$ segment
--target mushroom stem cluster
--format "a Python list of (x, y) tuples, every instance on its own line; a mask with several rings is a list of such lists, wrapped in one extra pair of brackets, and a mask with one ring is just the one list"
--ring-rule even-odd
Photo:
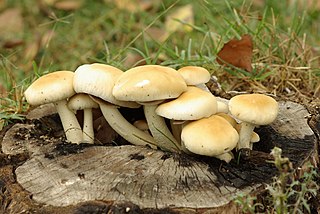
[[(135, 67), (124, 72), (110, 65), (96, 63), (79, 66), (74, 72), (68, 71), (59, 71), (45, 75), (34, 82), (25, 92), (26, 99), (32, 105), (38, 105), (53, 102), (60, 116), (67, 140), (73, 143), (94, 143), (94, 137), (92, 109), (99, 107), (105, 119), (114, 130), (127, 141), (135, 145), (143, 146), (148, 145), (154, 149), (158, 147), (166, 151), (178, 152), (183, 151), (189, 154), (195, 154), (215, 157), (229, 163), (234, 157), (232, 151), (244, 148), (252, 149), (252, 145), (260, 139), (258, 134), (254, 132), (254, 127), (271, 123), (276, 119), (278, 112), (278, 103), (269, 96), (261, 94), (244, 94), (235, 96), (226, 102), (216, 97), (206, 89), (205, 84), (210, 78), (209, 72), (205, 68), (194, 66), (187, 66), (177, 70), (168, 67), (157, 65), (147, 65)], [(144, 111), (146, 128), (141, 129), (127, 121), (120, 112), (118, 108), (137, 108), (142, 107)], [(84, 114), (83, 128), (81, 128), (74, 113), (78, 110), (83, 110)], [(56, 93), (56, 89), (62, 90)], [(171, 130), (167, 125), (171, 124)]]

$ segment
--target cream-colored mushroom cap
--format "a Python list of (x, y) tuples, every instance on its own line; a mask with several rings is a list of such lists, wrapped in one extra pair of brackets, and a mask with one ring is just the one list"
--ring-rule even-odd
[(169, 119), (180, 120), (195, 120), (210, 116), (216, 113), (217, 109), (217, 101), (215, 96), (208, 92), (196, 87), (192, 86), (188, 86), (187, 91), (184, 92), (177, 98), (159, 105), (156, 110), (156, 113), (161, 116)]
[(236, 120), (230, 115), (226, 113), (220, 112), (216, 114), (216, 115), (221, 117), (228, 121), (236, 130), (237, 125), (238, 125)]
[(74, 110), (80, 110), (94, 108), (98, 108), (99, 106), (96, 102), (92, 100), (88, 94), (80, 93), (78, 94), (76, 94), (69, 99), (68, 104), (68, 108)]
[(75, 93), (72, 82), (73, 82), (74, 72), (68, 71), (57, 71), (45, 75), (39, 78), (32, 83), (27, 89), (24, 94), (27, 101), (30, 105), (38, 105), (55, 102), (66, 99), (74, 95)]
[(185, 82), (181, 75), (174, 69), (168, 67), (157, 65), (145, 65), (132, 68), (123, 73), (118, 79), (113, 89), (113, 94), (117, 99), (126, 101), (148, 102), (152, 101), (166, 99), (170, 99), (178, 97), (182, 92), (186, 91), (187, 87)]
[(178, 70), (178, 71), (183, 77), (188, 85), (196, 85), (204, 83), (207, 83), (210, 79), (210, 74), (208, 70), (202, 67), (196, 66), (187, 66), (179, 69)]
[(277, 102), (271, 97), (266, 95), (260, 94), (244, 94), (238, 95), (230, 99), (229, 104), (229, 110), (232, 115), (237, 119), (250, 123), (258, 125), (266, 125), (272, 123), (276, 119), (278, 112), (279, 107)]
[(236, 130), (232, 127), (230, 123), (220, 116), (212, 115), (212, 116), (195, 121), (189, 123), (183, 127), (181, 135), (181, 139), (184, 143), (185, 147), (191, 152), (196, 154), (208, 156), (215, 156), (223, 154), (230, 151), (235, 148), (239, 139), (239, 136)]
[(85, 64), (80, 66), (75, 70), (75, 74), (74, 78), (73, 83), (74, 90), (78, 93), (86, 93), (100, 98), (104, 100), (113, 104), (125, 107), (130, 107), (135, 108), (141, 106), (134, 102), (125, 102), (118, 100), (112, 95), (112, 91), (116, 80), (123, 74), (123, 71), (115, 67), (109, 65), (97, 63), (91, 64)]

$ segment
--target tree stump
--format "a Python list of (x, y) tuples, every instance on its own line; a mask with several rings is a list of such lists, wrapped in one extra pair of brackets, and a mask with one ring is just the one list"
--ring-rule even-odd
[[(3, 131), (0, 138), (2, 147), (0, 166), (0, 212), (5, 213), (142, 213), (236, 213), (240, 212), (233, 201), (237, 194), (259, 194), (265, 184), (271, 183), (273, 176), (277, 175), (277, 171), (272, 162), (271, 150), (275, 145), (283, 150), (283, 155), (291, 160), (295, 169), (301, 166), (308, 160), (318, 163), (318, 134), (309, 125), (310, 114), (304, 106), (290, 101), (279, 101), (280, 111), (276, 121), (270, 125), (257, 128), (256, 132), (260, 135), (261, 141), (254, 144), (254, 151), (242, 155), (228, 164), (214, 158), (168, 153), (144, 147), (129, 145), (122, 145), (118, 146), (101, 144), (87, 145), (83, 144), (77, 145), (65, 143), (59, 119), (50, 105), (43, 106), (30, 113), (25, 123), (17, 123)], [(314, 119), (315, 129), (319, 129), (319, 121)], [(113, 137), (117, 136), (107, 129)]]

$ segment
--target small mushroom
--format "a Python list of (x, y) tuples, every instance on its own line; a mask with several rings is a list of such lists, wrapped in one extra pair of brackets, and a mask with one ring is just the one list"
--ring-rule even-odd
[(215, 157), (221, 160), (228, 162), (233, 158), (232, 150), (236, 147), (239, 137), (238, 132), (234, 129), (230, 123), (223, 118), (216, 115), (212, 115), (212, 116), (198, 120), (190, 122), (183, 127), (181, 135), (181, 138), (187, 150), (193, 153), (201, 155)]
[(74, 73), (70, 71), (57, 71), (45, 75), (41, 77), (32, 83), (27, 89), (24, 93), (25, 97), (27, 101), (30, 105), (39, 105), (49, 103), (54, 103), (61, 120), (61, 121), (67, 140), (73, 143), (80, 143), (82, 140), (82, 131), (78, 121), (76, 117), (72, 111), (67, 107), (67, 99), (74, 95), (75, 93), (72, 82), (73, 82)]
[(238, 124), (236, 120), (230, 115), (226, 113), (220, 112), (215, 115), (222, 117), (226, 120), (238, 131), (237, 128)]
[(239, 144), (237, 145), (237, 149), (246, 148), (251, 148), (250, 142), (252, 135), (253, 129), (254, 131), (255, 126), (264, 125), (270, 124), (276, 119), (278, 112), (279, 107), (277, 102), (271, 97), (266, 95), (260, 94), (243, 94), (241, 95), (237, 95), (230, 99), (229, 104), (229, 110), (233, 117), (241, 121), (240, 129), (239, 136), (240, 134)]
[[(240, 132), (241, 124), (238, 124), (236, 120), (230, 115), (225, 113), (220, 112), (215, 115), (223, 117), (226, 120), (236, 129), (238, 133)], [(252, 143), (255, 143), (260, 141), (260, 137), (259, 136), (256, 132), (252, 132), (252, 135), (250, 141), (250, 149), (252, 149)]]
[(147, 133), (149, 133), (149, 127), (147, 121), (143, 119), (138, 120), (134, 121), (133, 125), (139, 129)]
[(83, 110), (83, 114), (84, 118), (82, 131), (83, 133), (83, 141), (89, 143), (94, 143), (94, 138), (93, 121), (92, 108), (97, 108), (100, 106), (90, 98), (89, 95), (82, 93), (78, 93), (80, 94), (76, 94), (69, 99), (68, 104), (68, 108), (75, 111), (79, 110)]
[(225, 103), (221, 101), (217, 100), (217, 112), (220, 113), (218, 112), (224, 113), (228, 113), (229, 111), (228, 105)]
[[(181, 120), (179, 121), (190, 120), (197, 120), (203, 118), (208, 117), (216, 113), (217, 109), (217, 101), (215, 96), (210, 93), (199, 88), (194, 86), (188, 86), (187, 91), (183, 92), (180, 96), (175, 99), (165, 102), (159, 105), (156, 109), (156, 113), (161, 116), (171, 120), (171, 125), (173, 134), (179, 143), (180, 142), (181, 126), (180, 124), (177, 124), (173, 121)], [(184, 149), (183, 146), (182, 144), (182, 149)]]
[(186, 82), (187, 85), (190, 86), (196, 86), (206, 91), (210, 92), (208, 88), (206, 87), (205, 83), (207, 83), (210, 79), (210, 74), (208, 70), (202, 67), (198, 66), (186, 66), (179, 69), (178, 70), (178, 71), (182, 76)]
[(118, 79), (113, 89), (113, 95), (118, 99), (124, 101), (134, 101), (143, 104), (145, 116), (151, 133), (160, 148), (171, 151), (178, 151), (180, 146), (168, 128), (163, 117), (158, 116), (155, 111), (159, 103), (167, 99), (172, 99), (178, 97), (182, 92), (186, 91), (187, 87), (185, 82), (181, 75), (175, 70), (171, 68), (158, 65), (145, 65), (132, 68), (123, 73)]

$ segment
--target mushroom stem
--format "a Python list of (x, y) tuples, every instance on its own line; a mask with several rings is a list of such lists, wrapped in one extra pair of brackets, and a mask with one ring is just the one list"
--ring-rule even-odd
[(181, 144), (181, 136), (182, 126), (181, 122), (179, 125), (178, 122), (174, 120), (170, 120), (170, 124), (172, 132), (172, 133), (174, 137), (177, 141), (180, 146)]
[(149, 129), (157, 144), (161, 149), (171, 151), (176, 151), (180, 150), (180, 146), (179, 144), (170, 131), (167, 126), (163, 117), (160, 116), (155, 113), (155, 109), (159, 106), (157, 105), (150, 104), (148, 105), (144, 105), (144, 112), (149, 128)]
[(119, 111), (117, 106), (103, 102), (99, 101), (98, 103), (104, 117), (108, 123), (114, 130), (115, 131), (126, 140), (131, 143), (135, 145), (141, 145), (143, 146), (148, 145), (152, 148), (156, 148), (156, 143), (153, 137), (150, 135), (141, 130), (140, 130), (127, 121)]
[(218, 159), (222, 160), (228, 163), (234, 158), (234, 156), (232, 152), (230, 151), (231, 152), (224, 153), (220, 155), (214, 156), (215, 157)]
[(83, 128), (83, 140), (87, 142), (88, 143), (93, 144), (94, 142), (94, 137), (93, 120), (92, 110), (91, 108), (87, 108), (83, 110), (84, 115)]
[(54, 103), (56, 107), (58, 113), (65, 133), (67, 140), (71, 142), (72, 143), (78, 144), (83, 140), (82, 135), (82, 130), (77, 119), (75, 115), (67, 106), (67, 100), (62, 100)]
[(247, 122), (243, 122), (240, 124), (239, 141), (237, 145), (237, 150), (239, 150), (243, 148), (247, 148), (249, 149), (251, 148), (250, 143), (252, 135), (252, 133), (255, 127), (253, 124)]

